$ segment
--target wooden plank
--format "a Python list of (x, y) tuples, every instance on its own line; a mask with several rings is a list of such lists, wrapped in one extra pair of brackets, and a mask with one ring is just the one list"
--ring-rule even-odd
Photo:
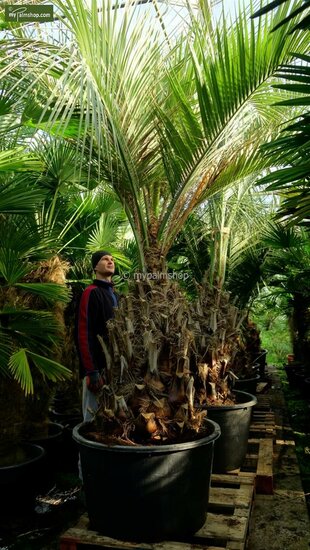
[(259, 494), (266, 494), (270, 495), (273, 494), (273, 439), (266, 439), (261, 440), (259, 447), (258, 462), (257, 466), (256, 483), (256, 492)]
[(192, 550), (192, 544), (187, 542), (166, 541), (155, 543), (134, 542), (124, 541), (108, 537), (91, 530), (75, 527), (70, 529), (61, 537), (60, 544), (60, 550), (76, 550), (78, 547), (82, 549), (84, 545), (95, 548), (105, 548), (119, 550)]
[(231, 508), (235, 507), (248, 508), (251, 503), (253, 495), (253, 486), (248, 484), (242, 484), (239, 489), (223, 487), (210, 488), (209, 503), (209, 508), (214, 505), (223, 507), (224, 508)]
[(229, 516), (221, 514), (213, 514), (212, 512), (208, 513), (207, 520), (204, 526), (194, 535), (199, 538), (211, 538), (228, 539), (234, 541), (245, 542), (248, 526), (248, 517), (245, 515), (243, 510), (235, 510), (234, 516)]
[(255, 478), (256, 473), (250, 472), (240, 472), (237, 474), (212, 474), (211, 479), (211, 484), (234, 485), (238, 486), (241, 483), (253, 485)]
[(257, 384), (256, 391), (259, 394), (264, 392), (270, 385), (268, 382), (260, 382)]

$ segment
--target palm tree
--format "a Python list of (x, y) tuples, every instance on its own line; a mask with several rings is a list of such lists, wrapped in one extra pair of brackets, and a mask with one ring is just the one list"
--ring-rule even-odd
[(250, 249), (240, 256), (239, 261), (231, 275), (228, 287), (238, 299), (237, 303), (239, 307), (248, 304), (251, 308), (255, 303), (255, 299), (260, 296), (264, 289), (268, 291), (267, 298), (280, 300), (284, 311), (288, 319), (291, 332), (292, 346), (297, 359), (309, 368), (309, 287), (308, 283), (309, 277), (309, 238), (306, 230), (298, 227), (288, 227), (286, 223), (270, 221), (262, 231), (260, 241)]
[[(305, 108), (309, 105), (310, 81), (310, 56), (305, 54), (301, 55), (296, 52), (294, 61), (281, 66), (278, 73), (278, 77), (292, 82), (281, 84), (277, 84), (277, 88), (289, 91), (294, 96), (277, 104), (284, 106), (290, 106), (294, 117), (282, 131), (282, 135), (277, 139), (263, 145), (263, 150), (273, 158), (275, 162), (280, 168), (269, 174), (260, 183), (269, 183), (269, 190), (280, 192), (283, 200), (278, 214), (278, 218), (286, 220), (291, 224), (309, 225), (310, 216), (309, 181), (309, 136), (310, 114), (309, 109)], [(274, 30), (284, 25), (290, 19), (294, 24), (291, 33), (300, 29), (304, 30), (305, 34), (309, 34), (310, 24), (309, 15), (304, 15), (309, 3), (305, 2), (290, 11), (285, 19), (279, 21)], [(276, 0), (252, 16), (255, 17), (262, 13), (269, 11), (284, 2), (288, 4), (288, 0)], [(298, 116), (294, 113), (296, 107), (304, 106), (304, 111)], [(301, 19), (295, 17), (303, 14)]]
[[(268, 31), (287, 10), (284, 6), (274, 15), (261, 18), (257, 24), (248, 24), (246, 13), (241, 13), (236, 22), (228, 27), (223, 16), (221, 25), (213, 30), (207, 10), (190, 11), (185, 31), (175, 36), (166, 28), (162, 17), (159, 25), (145, 16), (142, 20), (130, 4), (126, 4), (123, 17), (109, 4), (100, 11), (95, 0), (89, 9), (79, 0), (56, 0), (60, 23), (57, 39), (50, 36), (48, 42), (31, 40), (24, 29), (5, 43), (7, 55), (3, 56), (1, 74), (21, 89), (20, 102), (36, 87), (45, 101), (38, 123), (42, 131), (73, 140), (78, 152), (77, 173), (82, 173), (81, 159), (88, 152), (90, 162), (97, 162), (99, 176), (111, 185), (124, 208), (136, 240), (142, 274), (166, 273), (166, 257), (176, 237), (192, 212), (218, 190), (268, 166), (269, 161), (258, 150), (260, 143), (276, 134), (285, 114), (272, 103), (284, 93), (270, 88), (279, 65), (289, 61), (294, 50), (303, 54), (307, 46), (307, 38), (299, 33), (287, 35), (291, 22), (270, 36)], [(189, 313), (178, 289), (165, 279), (138, 281), (116, 315), (112, 333), (114, 337), (113, 360), (115, 390), (120, 399), (107, 394), (106, 407), (117, 415), (126, 417), (127, 435), (131, 424), (126, 411), (126, 403), (140, 403), (139, 421), (146, 423), (146, 432), (164, 438), (168, 428), (162, 419), (164, 410), (176, 413), (172, 431), (178, 432), (178, 421), (196, 425), (198, 417), (193, 414), (193, 377), (189, 368), (192, 357), (193, 331)], [(130, 369), (135, 359), (132, 350), (142, 350), (149, 345), (148, 358), (141, 363), (137, 352), (138, 372), (134, 378)], [(168, 407), (161, 399), (164, 383), (174, 407)], [(173, 327), (167, 320), (172, 309), (178, 312)], [(126, 385), (119, 386), (119, 367)], [(187, 402), (178, 416), (180, 402)], [(105, 349), (109, 366), (111, 351)], [(142, 390), (142, 396), (131, 395)], [(145, 325), (141, 333), (141, 317)]]

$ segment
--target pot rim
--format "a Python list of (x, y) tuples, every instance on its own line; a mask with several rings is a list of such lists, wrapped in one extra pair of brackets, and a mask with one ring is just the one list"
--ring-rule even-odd
[(237, 400), (238, 398), (239, 397), (244, 398), (244, 396), (249, 400), (245, 401), (231, 405), (207, 405), (205, 409), (214, 411), (219, 410), (219, 411), (223, 410), (244, 409), (246, 408), (255, 406), (257, 403), (257, 397), (247, 392), (242, 391), (238, 390), (234, 390), (232, 393), (237, 395)]
[(25, 449), (35, 450), (36, 454), (32, 456), (26, 457), (26, 459), (21, 462), (12, 464), (5, 466), (0, 466), (0, 470), (3, 474), (3, 472), (9, 472), (28, 465), (28, 464), (36, 462), (45, 456), (46, 452), (44, 448), (40, 445), (29, 442), (20, 442), (19, 445), (21, 448)]
[(182, 442), (164, 445), (138, 445), (134, 446), (118, 445), (110, 445), (88, 440), (78, 432), (83, 426), (92, 424), (89, 422), (81, 422), (73, 428), (72, 437), (76, 442), (88, 447), (113, 452), (145, 454), (162, 454), (169, 453), (172, 451), (177, 452), (201, 446), (213, 442), (221, 436), (221, 429), (218, 423), (210, 419), (206, 418), (205, 423), (213, 427), (212, 433), (192, 441)]
[(253, 376), (249, 378), (239, 378), (235, 381), (238, 382), (238, 381), (242, 382), (247, 382), (256, 380), (256, 381), (260, 379), (260, 374), (258, 373)]

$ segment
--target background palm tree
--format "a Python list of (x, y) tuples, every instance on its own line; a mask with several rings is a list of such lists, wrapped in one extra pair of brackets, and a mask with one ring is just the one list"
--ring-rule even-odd
[[(278, 216), (292, 224), (300, 224), (308, 226), (310, 218), (309, 169), (310, 171), (309, 151), (310, 113), (308, 108), (310, 89), (310, 57), (307, 52), (301, 56), (295, 51), (294, 62), (282, 64), (277, 76), (291, 82), (276, 85), (276, 87), (290, 92), (294, 96), (277, 104), (284, 106), (290, 106), (293, 114), (297, 107), (305, 106), (302, 114), (293, 118), (288, 126), (283, 129), (280, 137), (263, 146), (263, 150), (274, 159), (275, 163), (281, 166), (278, 170), (270, 173), (261, 182), (271, 184), (268, 189), (280, 192), (283, 200), (279, 211)], [(306, 1), (290, 10), (286, 18), (280, 20), (273, 30), (285, 25), (288, 20), (295, 22), (293, 28), (288, 32), (292, 32), (297, 29), (302, 29), (307, 34), (310, 28), (310, 18), (307, 12), (310, 3)], [(269, 11), (284, 3), (289, 4), (288, 0), (276, 0), (252, 16), (254, 17)]]
[(288, 227), (283, 223), (278, 223), (270, 221), (261, 233), (261, 237), (258, 243), (239, 257), (239, 261), (231, 275), (228, 282), (228, 287), (238, 298), (239, 307), (248, 304), (252, 308), (256, 298), (270, 302), (272, 298), (279, 303), (281, 299), (282, 309), (288, 319), (290, 328), (292, 344), (296, 360), (300, 361), (309, 369), (309, 265), (309, 238), (306, 230), (295, 227)]

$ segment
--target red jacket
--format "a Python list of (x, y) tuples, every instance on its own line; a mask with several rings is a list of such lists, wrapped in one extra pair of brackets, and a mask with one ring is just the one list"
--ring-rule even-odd
[(100, 335), (108, 343), (108, 332), (106, 322), (114, 316), (114, 308), (118, 303), (118, 299), (113, 288), (113, 283), (97, 279), (83, 291), (79, 304), (78, 311), (76, 318), (76, 326), (75, 335), (80, 364), (80, 373), (82, 377), (95, 370), (102, 372), (105, 367), (105, 357), (98, 339), (96, 335)]

